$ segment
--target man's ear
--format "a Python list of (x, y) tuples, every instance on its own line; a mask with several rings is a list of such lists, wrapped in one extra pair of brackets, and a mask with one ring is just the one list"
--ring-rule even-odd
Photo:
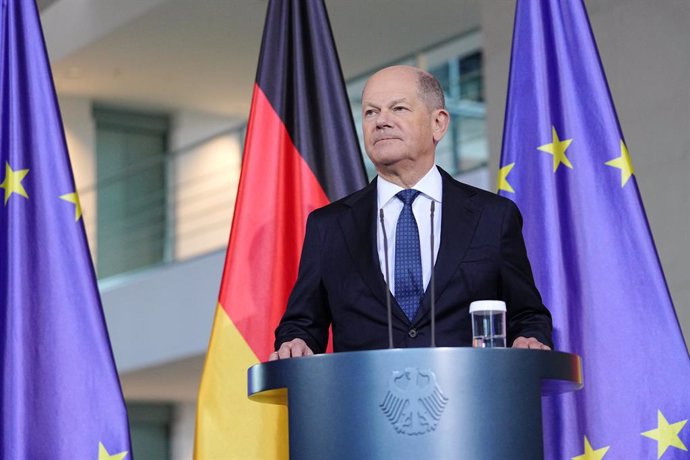
[(434, 143), (436, 146), (444, 136), (448, 129), (450, 121), (450, 116), (448, 112), (444, 109), (436, 109), (432, 114), (432, 131)]

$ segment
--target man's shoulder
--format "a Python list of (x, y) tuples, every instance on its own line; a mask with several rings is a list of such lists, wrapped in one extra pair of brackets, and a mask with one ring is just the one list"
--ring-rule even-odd
[(324, 206), (311, 211), (310, 218), (315, 219), (325, 219), (336, 218), (344, 213), (348, 212), (350, 209), (365, 205), (371, 205), (372, 200), (376, 201), (376, 181), (375, 179), (366, 186), (346, 196)]
[(496, 208), (500, 209), (511, 208), (516, 208), (514, 202), (493, 192), (489, 191), (458, 181), (445, 171), (441, 170), (445, 188), (448, 197), (452, 200), (463, 199), (467, 199), (472, 205), (484, 208)]

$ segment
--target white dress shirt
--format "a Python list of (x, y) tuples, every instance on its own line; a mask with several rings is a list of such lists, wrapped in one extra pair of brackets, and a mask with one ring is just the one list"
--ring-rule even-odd
[[(436, 262), (440, 243), (441, 228), (442, 178), (435, 165), (420, 181), (411, 188), (421, 192), (413, 202), (412, 208), (419, 231), (423, 279), (425, 291), (430, 281), (432, 264), (430, 246), (431, 225), (430, 220), (430, 212), (431, 202), (435, 200), (434, 221), (434, 260)], [(404, 204), (396, 196), (403, 188), (378, 176), (377, 181), (377, 204), (378, 208), (377, 217), (377, 250), (382, 273), (386, 279), (384, 241), (379, 212), (383, 208), (384, 216), (385, 230), (388, 241), (389, 267), (389, 278), (387, 282), (392, 294), (395, 295), (395, 237), (398, 218)]]

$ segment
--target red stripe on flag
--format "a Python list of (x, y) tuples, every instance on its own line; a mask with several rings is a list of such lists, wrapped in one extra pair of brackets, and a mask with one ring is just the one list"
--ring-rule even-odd
[(274, 330), (283, 314), (289, 295), (297, 276), (298, 265), (304, 237), (307, 215), (314, 209), (328, 204), (329, 200), (315, 176), (294, 145), (282, 121), (259, 86), (255, 84), (242, 168), (233, 222), (220, 292), (219, 301), (258, 358), (264, 361), (273, 349)]

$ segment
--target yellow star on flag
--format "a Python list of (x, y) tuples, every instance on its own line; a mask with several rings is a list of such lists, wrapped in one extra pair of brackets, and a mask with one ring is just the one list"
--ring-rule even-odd
[(6, 172), (5, 177), (2, 183), (0, 183), (0, 188), (4, 188), (4, 204), (6, 205), (10, 196), (15, 193), (28, 199), (28, 196), (21, 182), (29, 172), (29, 169), (13, 170), (10, 166), (8, 162), (6, 162)]
[(99, 442), (98, 460), (123, 460), (127, 456), (128, 452), (126, 451), (111, 455), (108, 452), (101, 442)]
[(658, 442), (658, 459), (660, 459), (668, 447), (675, 447), (686, 451), (688, 450), (681, 440), (678, 435), (679, 433), (687, 422), (687, 419), (671, 424), (668, 423), (668, 422), (660, 410), (658, 410), (658, 428), (641, 433), (642, 436), (645, 436), (655, 440)]
[(75, 223), (81, 218), (82, 211), (78, 195), (75, 191), (74, 193), (65, 194), (60, 196), (60, 199), (75, 204)]
[(606, 165), (620, 169), (621, 175), (621, 187), (624, 187), (627, 182), (634, 173), (634, 169), (632, 163), (628, 150), (622, 139), (620, 142), (621, 154), (622, 155), (605, 163)]
[(503, 190), (511, 193), (515, 193), (514, 190), (507, 180), (507, 176), (515, 165), (515, 161), (499, 169), (498, 176), (498, 189), (499, 191)]
[(561, 163), (567, 167), (572, 169), (573, 167), (566, 155), (565, 152), (572, 142), (572, 139), (560, 140), (555, 127), (552, 126), (552, 143), (543, 145), (538, 147), (538, 150), (551, 154), (553, 157), (553, 172), (555, 173)]
[(581, 455), (572, 458), (571, 460), (601, 460), (609, 449), (609, 446), (594, 450), (591, 445), (587, 437), (585, 435), (584, 440), (584, 453)]

